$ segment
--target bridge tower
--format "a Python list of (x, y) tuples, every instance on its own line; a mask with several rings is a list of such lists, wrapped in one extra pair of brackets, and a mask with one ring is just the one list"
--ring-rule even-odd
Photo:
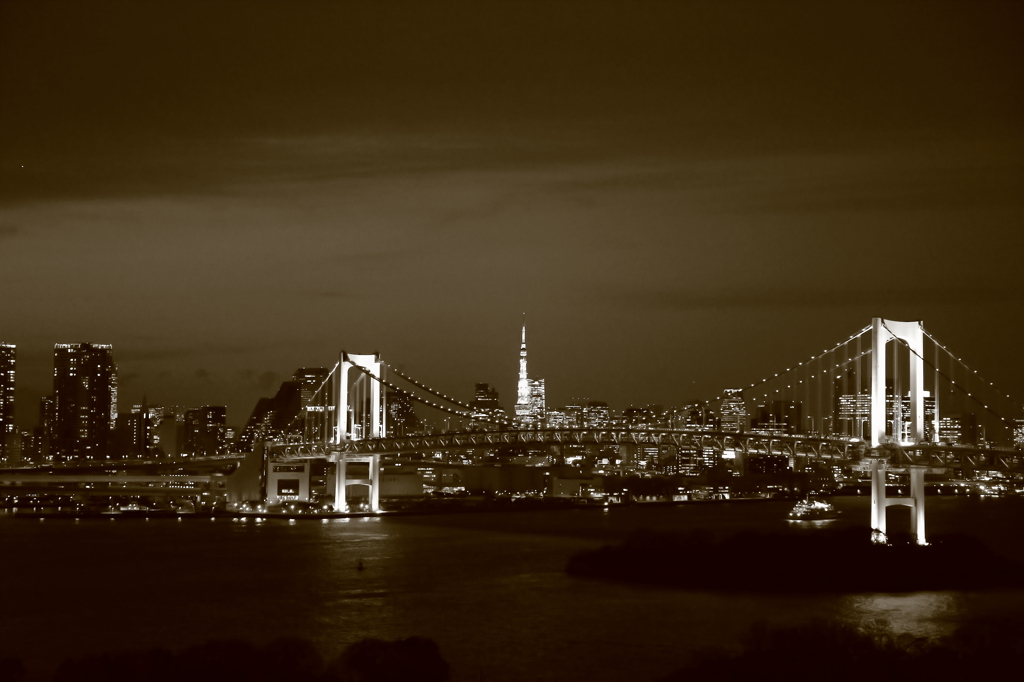
[[(889, 341), (902, 340), (910, 350), (910, 370), (909, 375), (910, 391), (911, 425), (910, 442), (921, 443), (924, 439), (924, 378), (923, 355), (923, 329), (920, 321), (904, 322), (873, 318), (872, 329), (870, 416), (870, 445), (874, 448), (887, 441), (886, 430), (886, 346)], [(902, 396), (894, 394), (895, 408), (898, 412), (902, 410)], [(893, 434), (894, 440), (899, 440), (899, 434)]]
[[(924, 405), (923, 328), (920, 321), (894, 321), (874, 317), (872, 323), (870, 417), (870, 445), (877, 453), (881, 445), (889, 441), (886, 431), (886, 345), (891, 341), (901, 340), (909, 347), (910, 431), (908, 445), (924, 442)], [(909, 466), (911, 493), (909, 497), (886, 497), (886, 473), (887, 457), (870, 458), (871, 488), (871, 524), (875, 541), (886, 542), (886, 511), (888, 506), (899, 505), (911, 507), (911, 532), (918, 544), (925, 545), (925, 513), (924, 474), (927, 467)], [(893, 390), (895, 415), (902, 415), (902, 394)], [(900, 419), (894, 417), (894, 431), (890, 442), (899, 443), (901, 434), (895, 432)], [(893, 368), (893, 374), (899, 373), (898, 361)], [(938, 432), (938, 410), (936, 409), (936, 435)]]
[[(333, 445), (340, 445), (359, 440), (384, 437), (386, 430), (385, 386), (382, 382), (382, 364), (379, 354), (367, 355), (349, 354), (342, 350), (336, 379), (337, 395), (336, 424), (334, 428)], [(334, 459), (336, 465), (335, 488), (335, 508), (340, 511), (348, 510), (346, 490), (347, 484), (358, 484), (369, 485), (371, 511), (380, 511), (379, 495), (380, 489), (380, 456), (376, 454), (360, 456), (348, 456), (337, 450)], [(367, 462), (369, 466), (369, 479), (347, 479), (347, 466), (348, 462)], [(358, 372), (350, 386), (350, 373), (352, 369)]]

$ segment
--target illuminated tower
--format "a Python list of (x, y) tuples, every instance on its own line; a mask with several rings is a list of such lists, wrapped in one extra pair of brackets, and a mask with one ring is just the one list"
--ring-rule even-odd
[(15, 440), (17, 433), (14, 419), (15, 415), (14, 407), (16, 346), (0, 342), (0, 462), (6, 461), (14, 456)]
[(527, 359), (526, 330), (525, 319), (524, 319), (522, 331), (522, 337), (520, 355), (520, 363), (518, 385), (517, 400), (515, 408), (516, 421), (522, 424), (528, 424), (533, 421), (532, 416), (533, 416), (531, 395), (531, 387), (527, 372)]
[(54, 417), (51, 450), (55, 460), (62, 461), (79, 458), (99, 460), (108, 458), (112, 432), (117, 416), (117, 393), (116, 368), (112, 356), (112, 346), (108, 344), (77, 343), (73, 344), (56, 344), (54, 348)]

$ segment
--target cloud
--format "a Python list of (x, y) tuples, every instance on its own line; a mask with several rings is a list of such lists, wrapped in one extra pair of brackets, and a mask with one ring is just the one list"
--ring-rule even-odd
[(943, 287), (908, 289), (904, 288), (881, 289), (808, 287), (804, 288), (766, 288), (755, 290), (730, 290), (695, 292), (669, 291), (642, 291), (627, 293), (617, 292), (608, 296), (608, 300), (631, 306), (642, 305), (652, 308), (679, 311), (692, 311), (716, 309), (732, 310), (762, 308), (830, 308), (898, 305), (956, 306), (1024, 302), (1024, 291), (1009, 287), (977, 287), (969, 288)]
[(256, 388), (263, 392), (268, 392), (278, 389), (280, 382), (280, 375), (275, 372), (269, 371), (258, 373), (254, 370), (250, 368), (239, 371), (239, 375), (242, 381)]

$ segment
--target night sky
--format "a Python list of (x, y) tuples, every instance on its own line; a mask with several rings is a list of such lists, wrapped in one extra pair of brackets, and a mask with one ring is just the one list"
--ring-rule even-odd
[(495, 384), (507, 409), (514, 403), (521, 315), (527, 313), (531, 374), (547, 379), (549, 406), (577, 398), (603, 399), (619, 409), (634, 403), (678, 404), (756, 381), (850, 336), (876, 316), (916, 320), (1006, 391), (1024, 397), (1022, 254), (1024, 246), (1024, 2), (568, 2), (504, 3), (4, 2), (0, 13), (0, 340), (19, 345), (18, 421), (34, 424), (39, 396), (49, 392), (54, 342), (114, 343), (123, 408), (143, 398), (166, 405), (228, 404), (228, 423), (243, 424), (255, 402), (301, 366), (333, 366), (339, 351), (371, 352), (450, 394), (469, 400), (474, 381)]

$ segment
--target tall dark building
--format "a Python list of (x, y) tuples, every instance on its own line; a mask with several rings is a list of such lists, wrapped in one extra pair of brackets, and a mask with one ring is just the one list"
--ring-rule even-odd
[(282, 439), (301, 440), (303, 432), (301, 416), (301, 403), (302, 381), (290, 380), (282, 383), (276, 395), (272, 398), (260, 398), (249, 418), (239, 438), (239, 450), (243, 452), (252, 452), (254, 443), (261, 441)]
[(0, 343), (0, 463), (7, 462), (13, 458), (18, 436), (15, 425), (15, 389), (16, 347), (12, 344)]
[(190, 409), (185, 413), (184, 432), (182, 454), (198, 457), (219, 455), (226, 453), (226, 406), (204, 406), (198, 408)]
[(752, 423), (753, 430), (771, 434), (793, 434), (802, 433), (803, 412), (803, 405), (801, 401), (782, 400), (774, 400), (765, 405), (758, 406), (758, 417)]
[(497, 422), (502, 422), (506, 420), (506, 416), (499, 403), (498, 390), (485, 383), (475, 383), (475, 399), (469, 404), (472, 409), (470, 428), (492, 428), (497, 426)]
[(103, 460), (109, 457), (112, 433), (117, 417), (117, 381), (116, 368), (112, 355), (112, 345), (79, 343), (75, 344), (56, 344), (54, 348), (53, 420), (51, 438), (51, 455), (56, 462), (77, 459)]
[(414, 434), (419, 427), (419, 420), (413, 408), (412, 401), (408, 394), (400, 391), (388, 390), (386, 397), (387, 418), (386, 423), (386, 437), (400, 437)]
[(294, 372), (293, 381), (300, 382), (300, 404), (302, 427), (302, 439), (307, 442), (325, 442), (333, 433), (335, 409), (331, 402), (332, 383), (328, 381), (332, 370), (322, 367), (304, 367)]

